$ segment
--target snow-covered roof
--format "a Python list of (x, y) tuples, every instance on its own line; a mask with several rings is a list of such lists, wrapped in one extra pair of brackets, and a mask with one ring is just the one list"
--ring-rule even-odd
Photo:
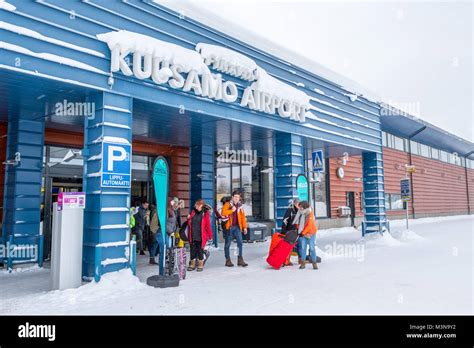
[(198, 22), (223, 33), (246, 44), (272, 55), (295, 66), (303, 69), (335, 84), (351, 92), (361, 95), (374, 102), (379, 102), (382, 98), (372, 91), (352, 80), (328, 68), (313, 60), (286, 48), (271, 40), (265, 38), (256, 33), (234, 23), (230, 23), (228, 20), (214, 13), (209, 11), (190, 1), (178, 0), (154, 0), (152, 1), (184, 16), (184, 19), (188, 17)]

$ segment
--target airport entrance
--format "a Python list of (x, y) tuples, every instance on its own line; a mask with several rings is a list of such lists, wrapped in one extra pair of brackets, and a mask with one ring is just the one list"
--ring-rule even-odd
[[(60, 193), (71, 192), (79, 192), (83, 191), (83, 158), (80, 154), (80, 149), (76, 148), (46, 145), (44, 151), (44, 167), (42, 189), (41, 222), (42, 230), (44, 237), (44, 256), (45, 260), (49, 260), (51, 256), (52, 228), (53, 205), (58, 201), (58, 197)], [(138, 204), (143, 199), (152, 200), (151, 169), (155, 156), (133, 155), (132, 162), (131, 205)]]

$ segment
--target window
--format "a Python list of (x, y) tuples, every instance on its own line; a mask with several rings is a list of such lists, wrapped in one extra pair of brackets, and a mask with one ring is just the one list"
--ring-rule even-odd
[(451, 164), (452, 164), (454, 163), (454, 159), (452, 154), (451, 153), (447, 153), (447, 162)]
[(454, 154), (453, 156), (453, 163), (456, 165), (460, 166), (461, 164), (461, 156), (460, 158), (457, 154), (456, 157)]
[(386, 193), (385, 194), (385, 208), (386, 210), (390, 210), (390, 194)]
[(405, 140), (401, 138), (395, 136), (393, 137), (394, 141), (394, 148), (401, 151), (405, 151)]
[(242, 165), (241, 170), (242, 176), (241, 185), (243, 193), (244, 210), (246, 213), (246, 215), (253, 215), (252, 210), (252, 167), (249, 165)]
[[(310, 199), (316, 217), (328, 217), (327, 190), (327, 169), (325, 174), (318, 175), (318, 174), (312, 171), (313, 166), (312, 165), (312, 151), (311, 147), (307, 152), (306, 161), (306, 169), (309, 182), (309, 191)], [(328, 168), (328, 164), (326, 161), (326, 169)]]
[(403, 209), (403, 202), (400, 194), (390, 194), (390, 200), (391, 210), (396, 210)]
[(430, 147), (426, 145), (422, 144), (420, 144), (420, 154), (425, 157), (431, 157), (430, 152)]
[(230, 165), (218, 163), (216, 170), (216, 198), (218, 205), (221, 199), (225, 196), (229, 196), (231, 189), (231, 170)]
[(232, 179), (231, 183), (232, 183), (231, 191), (239, 190), (241, 189), (240, 176), (240, 169), (241, 169), (240, 165), (233, 165), (232, 168)]
[(386, 132), (382, 132), (382, 145), (386, 147), (387, 145), (387, 134)]
[(388, 133), (387, 134), (387, 147), (393, 148), (394, 147), (393, 144), (393, 135), (392, 135)]
[(432, 148), (431, 151), (431, 157), (434, 159), (439, 160), (440, 158), (439, 150), (434, 148)]
[(410, 141), (411, 153), (414, 154), (419, 155), (420, 153), (419, 147), (418, 146), (419, 144), (413, 141)]
[(447, 152), (440, 150), (440, 160), (444, 162), (448, 162), (448, 157), (446, 156), (448, 156)]
[(222, 207), (221, 199), (225, 196), (229, 196), (235, 190), (241, 190), (244, 210), (247, 216), (257, 219), (274, 220), (273, 173), (273, 162), (272, 158), (258, 157), (254, 165), (235, 163), (230, 164), (216, 161), (216, 203), (218, 208)]
[(401, 195), (397, 193), (398, 194), (392, 193), (386, 193), (385, 196), (385, 206), (386, 210), (400, 210), (404, 209), (404, 203), (401, 198)]

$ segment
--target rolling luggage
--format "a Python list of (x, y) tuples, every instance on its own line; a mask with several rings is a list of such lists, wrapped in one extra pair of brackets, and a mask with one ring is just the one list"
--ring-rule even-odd
[[(271, 240), (269, 255), (266, 260), (272, 267), (276, 269), (280, 269), (283, 264), (287, 263), (291, 252), (295, 244), (298, 237), (296, 233), (296, 239), (293, 244), (285, 240), (287, 236), (277, 233), (272, 236), (272, 242)], [(294, 239), (292, 235), (289, 239), (292, 240)]]

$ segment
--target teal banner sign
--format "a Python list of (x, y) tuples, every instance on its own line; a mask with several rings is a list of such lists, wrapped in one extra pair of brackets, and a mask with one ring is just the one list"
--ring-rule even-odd
[[(167, 162), (165, 158), (160, 155), (155, 161), (153, 168), (153, 180), (155, 195), (157, 211), (158, 216), (161, 228), (162, 240), (164, 244), (166, 240), (165, 236), (166, 232), (165, 226), (166, 226), (168, 195), (169, 172), (169, 168)], [(164, 270), (165, 258), (166, 252), (164, 253), (160, 253), (159, 274), (164, 276)]]
[(307, 177), (303, 174), (299, 174), (297, 177), (296, 182), (296, 187), (299, 201), (308, 201), (309, 203), (309, 186)]

